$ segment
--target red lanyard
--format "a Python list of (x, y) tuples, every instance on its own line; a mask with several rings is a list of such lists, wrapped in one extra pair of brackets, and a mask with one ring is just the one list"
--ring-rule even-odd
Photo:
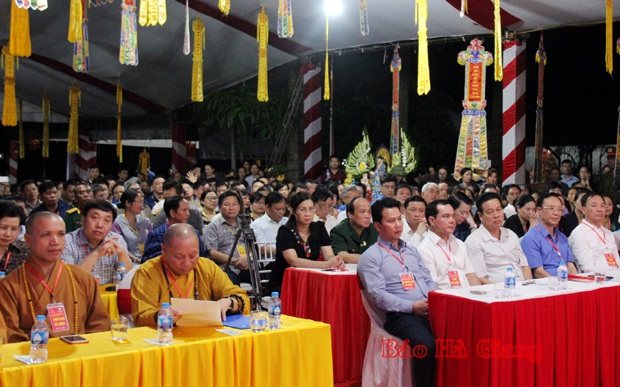
[(441, 248), (442, 252), (443, 251), (447, 258), (451, 266), (451, 263), (452, 265), (451, 258), (450, 259), (451, 254), (451, 246), (449, 243), (448, 245), (450, 253), (450, 256), (445, 252), (445, 251), (439, 244), (438, 242), (437, 245), (437, 246)]
[[(60, 265), (60, 267), (54, 284), (54, 288), (50, 289), (46, 282), (32, 269), (28, 263), (25, 263), (25, 265), (39, 280), (45, 287), (51, 295), (52, 299), (54, 299), (54, 292), (56, 287), (59, 280), (59, 278), (63, 268), (63, 263), (61, 260)], [(27, 284), (24, 285), (28, 286)]]
[(402, 266), (405, 271), (406, 269), (406, 267), (404, 263), (404, 256), (401, 251), (402, 262), (394, 253), (393, 253), (385, 247), (379, 243), (378, 244), (379, 246), (384, 249), (394, 257)]
[(175, 279), (174, 279), (172, 274), (164, 264), (164, 268), (172, 280), (174, 285), (176, 288), (179, 294), (182, 298), (188, 298), (189, 295), (192, 288), (194, 284), (194, 280), (192, 279), (188, 287), (187, 292), (183, 295)]
[(595, 229), (588, 224), (584, 222), (581, 223), (583, 224), (590, 228), (599, 238), (606, 246), (606, 242), (605, 239), (602, 238)]
[[(562, 258), (561, 254), (558, 248), (552, 241), (548, 236), (545, 236), (545, 239), (551, 244), (558, 254), (560, 258)], [(537, 224), (536, 226), (537, 228), (541, 234), (542, 236), (542, 232), (538, 226)]]
[(4, 271), (6, 271), (7, 266), (11, 255), (11, 252), (8, 252), (6, 260), (4, 267)]

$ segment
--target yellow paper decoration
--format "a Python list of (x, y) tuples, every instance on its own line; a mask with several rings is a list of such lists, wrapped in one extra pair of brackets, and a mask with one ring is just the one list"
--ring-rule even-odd
[(198, 16), (193, 23), (194, 39), (193, 64), (192, 79), (192, 93), (191, 97), (192, 101), (201, 102), (203, 101), (203, 54), (205, 42), (205, 27)]
[(42, 153), (42, 157), (47, 158), (49, 157), (49, 129), (50, 105), (50, 100), (47, 92), (43, 97), (42, 105), (43, 119), (43, 136)]
[(79, 142), (78, 119), (78, 108), (81, 104), (81, 91), (79, 87), (74, 83), (70, 89), (70, 119), (69, 128), (67, 149), (68, 153), (72, 153), (76, 154), (79, 153)]
[(148, 174), (148, 170), (150, 167), (150, 155), (146, 150), (144, 147), (143, 150), (139, 155), (140, 161), (141, 171), (146, 177)]
[(501, 20), (500, 7), (500, 0), (494, 0), (494, 6), (495, 28), (494, 32), (495, 48), (495, 58), (494, 75), (496, 81), (503, 81), (503, 73), (502, 42)]
[(267, 55), (267, 47), (269, 34), (268, 17), (265, 13), (264, 6), (262, 12), (258, 15), (257, 34), (257, 42), (259, 42), (259, 63), (258, 84), (257, 97), (259, 101), (266, 102), (268, 101), (268, 78)]
[(29, 16), (27, 8), (18, 8), (14, 1), (11, 1), (11, 19), (10, 32), (9, 51), (11, 55), (18, 57), (20, 56), (25, 57), (29, 57), (31, 54), (31, 45), (29, 23)]
[(23, 127), (23, 103), (21, 99), (20, 98), (18, 103), (19, 113), (19, 158), (21, 159), (25, 158), (25, 145)]
[(122, 153), (122, 147), (121, 124), (121, 108), (123, 100), (123, 95), (122, 86), (119, 78), (117, 86), (117, 91), (116, 93), (118, 110), (117, 121), (117, 157), (119, 157), (119, 162), (121, 163), (123, 162)]
[(167, 18), (167, 13), (166, 4), (165, 0), (140, 0), (139, 21), (140, 26), (153, 26), (158, 24), (162, 25), (166, 22)]
[(427, 0), (416, 0), (416, 6), (417, 10), (416, 15), (416, 24), (419, 18), (419, 26), (418, 33), (419, 37), (418, 58), (418, 87), (417, 91), (419, 95), (427, 94), (430, 90), (430, 83), (429, 64), (428, 53), (427, 30), (426, 22), (428, 15), (428, 11)]
[(329, 16), (327, 16), (326, 21), (326, 54), (325, 67), (324, 71), (325, 73), (324, 90), (325, 88), (324, 95), (324, 100), (330, 100), (331, 93), (330, 90), (329, 67), (329, 63), (328, 40), (328, 35), (329, 29), (328, 24)]
[(606, 63), (606, 71), (612, 74), (613, 70), (613, 0), (606, 0)]
[(9, 53), (9, 47), (2, 47), (2, 62), (5, 70), (4, 85), (4, 100), (2, 121), (2, 125), (7, 126), (17, 126), (16, 98), (15, 85), (15, 63), (14, 56)]
[(70, 14), (68, 38), (69, 42), (74, 43), (82, 40), (82, 21), (83, 17), (82, 12), (82, 0), (71, 0), (70, 7)]
[(231, 3), (230, 5), (230, 0), (219, 0), (218, 3), (220, 11), (225, 15), (228, 16), (230, 9)]

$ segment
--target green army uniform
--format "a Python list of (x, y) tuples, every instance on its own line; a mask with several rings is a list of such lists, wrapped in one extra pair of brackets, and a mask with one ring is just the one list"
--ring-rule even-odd
[(378, 233), (373, 224), (371, 222), (370, 226), (362, 231), (361, 235), (358, 235), (357, 233), (350, 223), (350, 220), (347, 218), (334, 227), (331, 231), (330, 234), (331, 243), (334, 254), (344, 251), (353, 254), (363, 254), (369, 247), (377, 242), (378, 237)]
[(66, 233), (69, 233), (78, 229), (82, 228), (82, 224), (80, 211), (76, 208), (71, 208), (73, 209), (68, 210), (63, 217), (65, 223)]

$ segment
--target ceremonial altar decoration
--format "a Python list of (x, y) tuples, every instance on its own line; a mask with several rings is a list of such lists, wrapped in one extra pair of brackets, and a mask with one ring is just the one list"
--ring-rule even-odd
[(278, 10), (278, 18), (277, 31), (278, 37), (283, 38), (292, 38), (294, 31), (293, 27), (292, 6), (292, 0), (280, 0)]
[[(390, 69), (393, 74), (392, 108), (391, 136), (390, 147), (390, 152), (391, 158), (397, 157), (399, 150), (399, 96), (400, 76), (400, 72), (402, 69), (402, 62), (398, 52), (398, 47), (395, 47), (392, 61), (390, 67)], [(389, 164), (389, 160), (387, 160)]]
[(390, 171), (391, 174), (406, 175), (412, 172), (417, 166), (416, 149), (411, 143), (407, 135), (401, 130), (402, 147), (399, 156), (393, 158), (392, 163), (393, 165)]
[(17, 114), (15, 86), (15, 64), (16, 58), (9, 53), (9, 48), (5, 46), (2, 49), (2, 64), (5, 73), (4, 80), (4, 98), (3, 107), (2, 126), (17, 126)]
[(150, 167), (150, 155), (144, 147), (143, 150), (139, 155), (139, 166), (140, 172), (146, 176), (148, 176), (148, 170)]
[(137, 66), (139, 62), (138, 51), (138, 41), (136, 17), (135, 12), (136, 8), (134, 0), (123, 0), (121, 5), (122, 9), (121, 38), (120, 42), (119, 61), (122, 64)]
[(262, 11), (258, 16), (257, 31), (257, 41), (259, 44), (259, 60), (258, 83), (257, 97), (260, 102), (268, 102), (268, 78), (267, 55), (267, 48), (269, 33), (268, 19), (263, 6)]
[(479, 178), (479, 173), (488, 169), (487, 128), (485, 107), (486, 105), (485, 94), (486, 74), (485, 67), (493, 63), (493, 55), (486, 51), (478, 39), (473, 39), (468, 49), (459, 53), (457, 62), (465, 67), (465, 94), (463, 102), (463, 110), (454, 171), (455, 179), (460, 179), (460, 170), (466, 167), (473, 169), (475, 181)]
[(375, 167), (375, 163), (373, 157), (372, 158), (371, 145), (369, 139), (367, 128), (364, 128), (362, 134), (363, 138), (361, 142), (356, 145), (356, 146), (346, 159), (346, 164), (345, 171), (349, 176), (349, 174), (356, 179), (362, 178), (363, 174), (368, 173)]
[(534, 183), (543, 183), (547, 177), (542, 175), (543, 161), (543, 103), (544, 81), (544, 71), (547, 60), (546, 52), (544, 48), (543, 34), (541, 32), (541, 37), (538, 49), (535, 58), (536, 61), (539, 65), (539, 74), (538, 91), (536, 117), (535, 142), (535, 160), (533, 178)]
[(88, 0), (80, 0), (82, 11), (81, 22), (79, 26), (81, 31), (80, 36), (74, 43), (73, 69), (77, 72), (87, 73), (89, 69), (89, 53), (87, 8)]
[(71, 108), (70, 113), (69, 129), (67, 147), (67, 152), (76, 154), (79, 153), (79, 143), (78, 120), (78, 109), (81, 102), (81, 92), (80, 88), (76, 85), (74, 80), (74, 83), (70, 89), (69, 103)]
[(203, 54), (205, 42), (205, 27), (198, 16), (193, 23), (194, 39), (194, 43), (192, 77), (192, 91), (191, 100), (197, 102), (202, 102), (204, 98), (203, 93)]

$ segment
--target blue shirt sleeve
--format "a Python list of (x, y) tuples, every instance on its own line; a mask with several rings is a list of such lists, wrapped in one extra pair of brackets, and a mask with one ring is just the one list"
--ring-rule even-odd
[(528, 233), (522, 238), (521, 243), (521, 247), (523, 251), (527, 258), (529, 267), (533, 270), (539, 267), (543, 266), (542, 253), (540, 243), (533, 237)]

